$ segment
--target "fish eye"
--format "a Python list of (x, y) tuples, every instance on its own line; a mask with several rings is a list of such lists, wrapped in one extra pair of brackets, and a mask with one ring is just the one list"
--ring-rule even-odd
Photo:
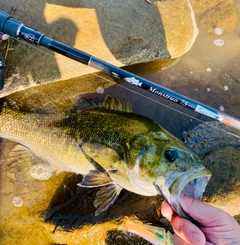
[(166, 150), (165, 152), (165, 156), (167, 160), (171, 162), (175, 161), (177, 157), (177, 153), (173, 150)]

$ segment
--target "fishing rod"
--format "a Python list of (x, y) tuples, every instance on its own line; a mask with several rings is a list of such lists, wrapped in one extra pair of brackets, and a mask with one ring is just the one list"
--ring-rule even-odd
[(97, 58), (91, 55), (80, 50), (76, 49), (58, 41), (46, 36), (42, 33), (26, 26), (21, 22), (15, 19), (10, 15), (0, 10), (0, 32), (7, 34), (12, 37), (21, 39), (33, 44), (42, 46), (76, 61), (102, 71), (116, 78), (118, 78), (130, 84), (145, 90), (158, 96), (189, 109), (201, 114), (219, 121), (225, 124), (233, 127), (240, 130), (240, 120), (220, 111), (175, 92), (160, 85), (154, 83), (148, 80), (113, 65)]

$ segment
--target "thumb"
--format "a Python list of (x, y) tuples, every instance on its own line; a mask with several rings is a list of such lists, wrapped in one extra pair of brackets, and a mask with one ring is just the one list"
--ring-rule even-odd
[(213, 207), (209, 205), (195, 199), (187, 195), (182, 195), (180, 201), (181, 206), (184, 210), (187, 213), (195, 220), (200, 224), (203, 226), (207, 226), (209, 223), (210, 222), (217, 222), (218, 224), (219, 218), (219, 210), (221, 214), (223, 211), (215, 207)]

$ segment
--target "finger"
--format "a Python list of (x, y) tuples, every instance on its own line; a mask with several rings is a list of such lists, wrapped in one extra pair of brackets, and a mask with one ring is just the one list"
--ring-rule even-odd
[(201, 225), (206, 226), (210, 223), (214, 222), (216, 226), (219, 222), (221, 224), (223, 220), (229, 219), (229, 215), (223, 211), (217, 208), (201, 202), (189, 196), (186, 195), (182, 195), (180, 201), (181, 207), (194, 219), (198, 221)]
[(186, 244), (203, 245), (205, 245), (206, 241), (206, 239), (202, 231), (196, 226), (188, 220), (185, 219), (178, 216), (179, 215), (174, 215), (171, 220), (172, 226), (177, 236), (178, 236), (186, 242)]
[(175, 245), (188, 245), (190, 244), (185, 241), (175, 233), (173, 236), (174, 244)]
[(167, 200), (163, 201), (161, 208), (161, 212), (163, 216), (170, 220), (171, 220), (172, 215), (173, 217), (174, 212), (173, 210), (167, 201), (165, 201)]

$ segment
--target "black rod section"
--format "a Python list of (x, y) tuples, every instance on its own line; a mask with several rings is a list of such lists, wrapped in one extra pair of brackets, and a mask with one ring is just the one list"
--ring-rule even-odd
[(47, 48), (79, 62), (84, 64), (95, 68), (122, 80), (156, 95), (180, 105), (184, 107), (195, 111), (201, 114), (220, 121), (235, 128), (240, 129), (240, 121), (233, 117), (189, 98), (157, 84), (110, 64), (91, 55), (79, 50), (52, 39), (37, 31), (26, 26), (22, 23), (18, 21), (13, 18), (8, 14), (0, 10), (0, 32), (7, 34), (14, 38), (19, 38), (33, 44), (43, 46)]
[(4, 79), (5, 69), (6, 71), (4, 64), (4, 62), (0, 60), (0, 90), (2, 90), (4, 86)]

